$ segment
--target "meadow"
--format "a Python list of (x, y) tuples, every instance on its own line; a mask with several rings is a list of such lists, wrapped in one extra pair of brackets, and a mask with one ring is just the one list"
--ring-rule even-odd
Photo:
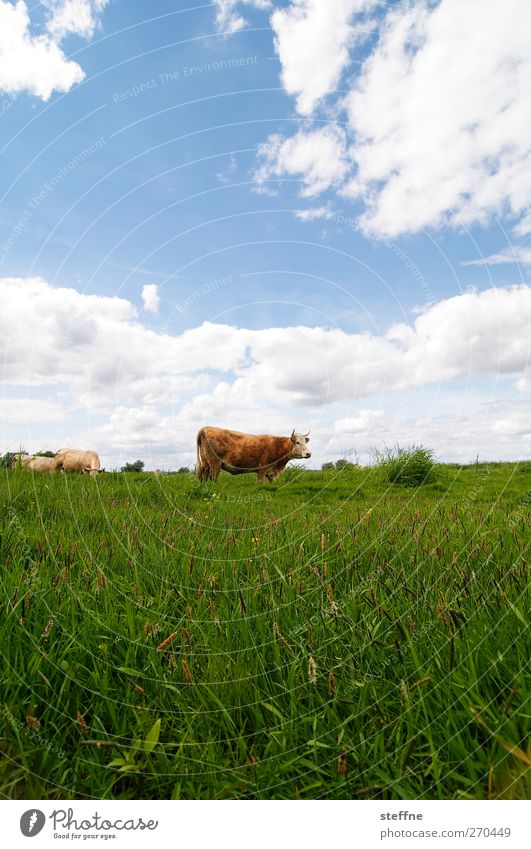
[(216, 485), (200, 484), (192, 475), (104, 474), (94, 478), (0, 470), (0, 520), (1, 594), (0, 793), (4, 798), (417, 799), (529, 798), (528, 577), (530, 559), (531, 463), (437, 466), (437, 481), (413, 489), (386, 482), (376, 468), (321, 472), (288, 469), (274, 486), (256, 487), (254, 476), (222, 477)]

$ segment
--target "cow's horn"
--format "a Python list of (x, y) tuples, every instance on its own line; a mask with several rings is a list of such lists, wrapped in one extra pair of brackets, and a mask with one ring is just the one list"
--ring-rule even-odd
[(302, 435), (305, 437), (309, 436), (310, 431), (309, 431), (305, 434)]
[(292, 439), (295, 435), (295, 429), (293, 429), (291, 436)]

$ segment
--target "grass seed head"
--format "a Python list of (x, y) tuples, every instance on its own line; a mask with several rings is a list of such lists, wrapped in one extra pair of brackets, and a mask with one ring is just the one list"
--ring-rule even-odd
[(192, 674), (185, 659), (182, 659), (181, 663), (182, 667), (183, 673), (187, 682), (190, 684), (194, 681), (193, 680)]
[(157, 646), (157, 651), (162, 651), (168, 647), (175, 639), (177, 635), (177, 632), (174, 632), (171, 634), (163, 641)]
[(43, 639), (47, 639), (50, 633), (53, 626), (53, 619), (50, 619), (47, 624), (41, 635), (42, 640)]
[(337, 765), (338, 775), (343, 778), (346, 774), (348, 765), (347, 754), (343, 751), (338, 758), (338, 763)]
[(76, 720), (78, 725), (80, 729), (82, 734), (86, 735), (88, 732), (88, 726), (84, 717), (82, 713), (77, 709)]

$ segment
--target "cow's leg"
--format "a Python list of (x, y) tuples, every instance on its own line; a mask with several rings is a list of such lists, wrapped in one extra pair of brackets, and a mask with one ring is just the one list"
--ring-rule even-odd
[(222, 465), (222, 461), (212, 449), (206, 441), (201, 445), (201, 480), (211, 480), (216, 481), (219, 475)]
[(262, 484), (264, 480), (267, 471), (267, 467), (262, 467), (258, 469), (257, 474), (257, 482), (258, 484)]
[(217, 481), (221, 470), (222, 464), (218, 458), (213, 455), (211, 455), (208, 459), (207, 471), (206, 480), (210, 479), (215, 482)]

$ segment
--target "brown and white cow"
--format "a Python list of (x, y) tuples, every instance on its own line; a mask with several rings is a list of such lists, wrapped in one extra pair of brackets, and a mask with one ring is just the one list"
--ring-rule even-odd
[(55, 454), (54, 463), (54, 470), (58, 472), (62, 471), (67, 472), (75, 472), (95, 476), (105, 470), (100, 468), (100, 460), (98, 455), (95, 451), (74, 449), (61, 449)]
[(257, 482), (262, 483), (265, 477), (272, 483), (291, 459), (308, 459), (311, 455), (307, 447), (309, 440), (308, 435), (292, 432), (291, 436), (253, 435), (211, 426), (207, 426), (200, 429), (197, 435), (197, 456), (196, 475), (201, 480), (217, 480), (221, 469), (232, 474), (239, 474), (253, 472), (257, 473)]

